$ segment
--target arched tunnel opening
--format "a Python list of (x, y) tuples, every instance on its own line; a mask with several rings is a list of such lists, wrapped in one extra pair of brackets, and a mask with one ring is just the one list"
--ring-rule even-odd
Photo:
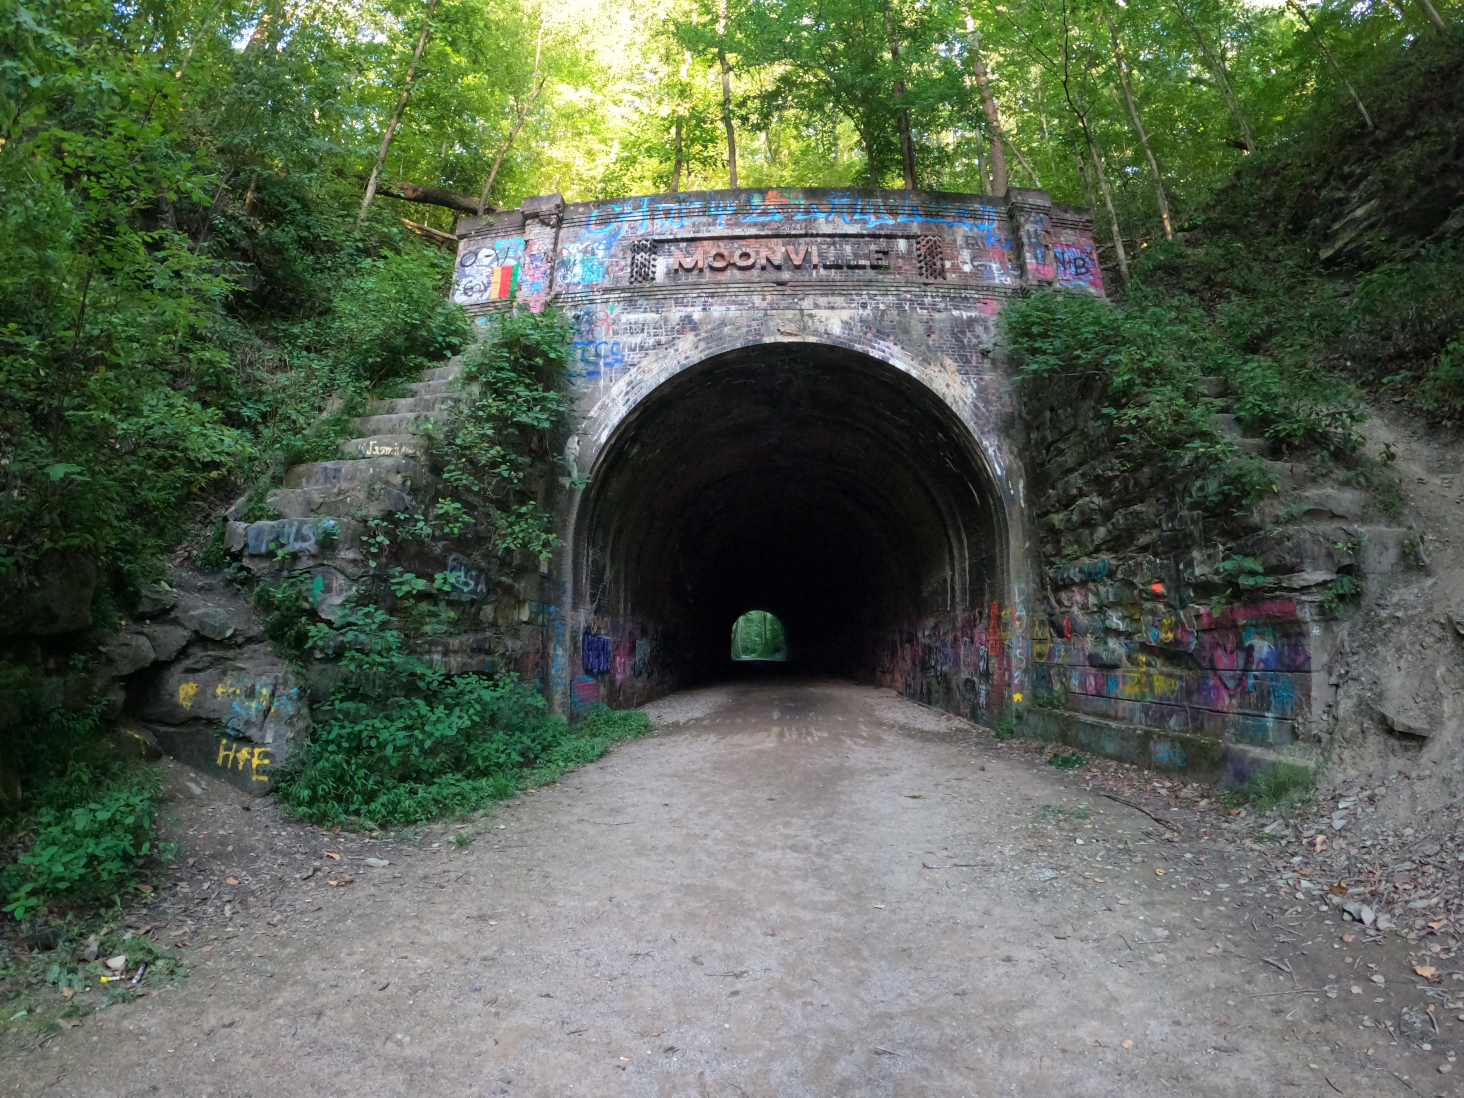
[[(827, 344), (764, 344), (719, 355), (679, 372), (644, 397), (617, 428), (596, 458), (575, 525), (576, 604), (590, 613), (591, 629), (635, 638), (635, 674), (654, 682), (606, 683), (611, 704), (636, 704), (650, 695), (731, 674), (728, 626), (750, 607), (764, 608), (783, 625), (787, 670), (889, 684), (917, 696), (933, 689), (917, 680), (941, 668), (906, 666), (926, 659), (915, 635), (933, 630), (955, 644), (979, 643), (988, 606), (1007, 603), (1007, 525), (1001, 500), (972, 434), (935, 392), (908, 374), (868, 355)], [(934, 685), (956, 697), (972, 690), (950, 683)]]

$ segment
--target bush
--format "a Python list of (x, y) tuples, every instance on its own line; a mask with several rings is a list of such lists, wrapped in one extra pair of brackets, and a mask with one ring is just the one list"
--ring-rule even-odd
[(158, 781), (156, 772), (106, 780), (83, 763), (74, 763), (65, 774), (40, 793), (47, 802), (33, 812), (32, 826), (37, 834), (31, 847), (0, 873), (0, 884), (9, 902), (3, 909), (18, 919), (26, 917), (42, 904), (60, 903), (72, 907), (114, 899), (133, 881), (143, 858), (170, 853), (157, 848), (153, 835), (158, 803)]
[(1311, 769), (1296, 764), (1278, 763), (1249, 779), (1227, 799), (1232, 803), (1248, 803), (1263, 812), (1286, 808), (1309, 798), (1315, 787), (1315, 778)]

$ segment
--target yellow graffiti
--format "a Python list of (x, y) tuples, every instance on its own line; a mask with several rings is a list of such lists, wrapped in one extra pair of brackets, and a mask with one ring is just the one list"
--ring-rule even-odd
[(268, 747), (251, 747), (221, 738), (216, 765), (226, 768), (236, 768), (242, 771), (247, 768), (252, 770), (253, 781), (269, 781), (268, 774), (260, 774), (260, 768), (270, 765), (272, 760), (268, 758)]
[(178, 690), (179, 702), (186, 709), (191, 708), (195, 694), (197, 693), (198, 685), (196, 682), (188, 682), (180, 685)]

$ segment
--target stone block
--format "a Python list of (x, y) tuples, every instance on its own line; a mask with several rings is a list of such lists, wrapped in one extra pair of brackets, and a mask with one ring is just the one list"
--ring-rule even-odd
[(224, 640), (234, 635), (238, 627), (233, 615), (222, 607), (205, 607), (178, 614), (178, 620), (184, 627), (197, 634), (212, 640)]
[(148, 640), (154, 650), (156, 661), (167, 662), (173, 660), (192, 638), (193, 634), (190, 630), (180, 625), (167, 623), (150, 623), (143, 626), (141, 632)]
[(138, 589), (135, 613), (141, 617), (154, 617), (170, 610), (178, 603), (178, 592), (167, 584), (160, 582), (141, 584)]
[(118, 633), (103, 643), (101, 650), (110, 665), (111, 674), (117, 677), (125, 677), (152, 664), (157, 657), (149, 638), (141, 632), (129, 632)]

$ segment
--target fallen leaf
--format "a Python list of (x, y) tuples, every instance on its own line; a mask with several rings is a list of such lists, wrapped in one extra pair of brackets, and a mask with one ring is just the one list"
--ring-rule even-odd
[(213, 950), (214, 946), (210, 945), (202, 947), (201, 952), (207, 953)]
[(75, 993), (75, 988), (67, 987), (60, 990), (64, 998), (69, 999), (73, 997)]
[(1361, 994), (1363, 989), (1359, 986), (1354, 985), (1350, 989), (1352, 994)]
[(1122, 1047), (1126, 1049), (1130, 1049), (1134, 1047), (1134, 1041), (1129, 1039), (1122, 1042)]
[(1421, 965), (1413, 967), (1415, 972), (1418, 976), (1426, 978), (1432, 977), (1437, 969), (1433, 966)]
[(151, 894), (154, 890), (153, 886), (146, 884), (141, 884), (136, 887), (138, 891), (144, 894)]
[(885, 905), (881, 904), (872, 906), (876, 909), (883, 909)]
[(323, 855), (336, 861), (340, 861), (340, 856), (339, 854), (327, 851), (323, 851)]
[(230, 885), (237, 885), (240, 883), (238, 879), (231, 877), (226, 879), (226, 883)]
[(1105, 883), (1105, 879), (1093, 877), (1093, 881), (1097, 883)]
[(83, 1021), (79, 1018), (62, 1018), (57, 1021), (62, 1026), (69, 1028), (74, 1028), (80, 1026)]
[(1161, 876), (1165, 875), (1167, 871), (1161, 868), (1155, 870), (1156, 876)]
[(1356, 935), (1352, 933), (1345, 933), (1341, 936), (1343, 941), (1349, 943), (1356, 940)]

